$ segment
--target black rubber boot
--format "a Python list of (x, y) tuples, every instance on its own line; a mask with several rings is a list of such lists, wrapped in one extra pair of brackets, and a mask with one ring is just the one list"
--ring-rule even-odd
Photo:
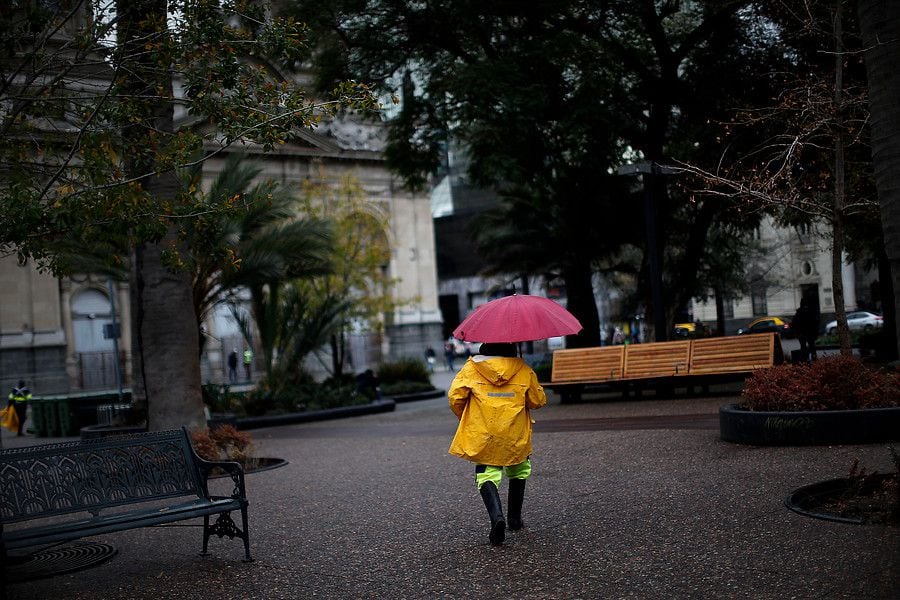
[(485, 482), (480, 489), (480, 493), (488, 512), (490, 518), (491, 526), (489, 538), (492, 545), (502, 545), (505, 538), (505, 533), (506, 523), (504, 519), (500, 497), (497, 488), (493, 482)]
[(507, 521), (509, 529), (514, 531), (522, 529), (524, 525), (522, 518), (522, 507), (524, 498), (526, 479), (509, 479), (508, 502), (508, 517)]

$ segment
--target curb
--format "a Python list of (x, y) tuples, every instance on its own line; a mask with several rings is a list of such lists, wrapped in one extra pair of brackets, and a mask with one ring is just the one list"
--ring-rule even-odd
[(253, 417), (245, 417), (237, 418), (235, 425), (238, 430), (244, 430), (275, 426), (309, 422), (389, 412), (395, 410), (396, 404), (393, 399), (386, 399), (364, 405), (344, 407), (278, 415), (268, 415)]
[(389, 398), (399, 403), (413, 401), (438, 398), (446, 395), (446, 391), (441, 389), (436, 389), (414, 393), (390, 396)]

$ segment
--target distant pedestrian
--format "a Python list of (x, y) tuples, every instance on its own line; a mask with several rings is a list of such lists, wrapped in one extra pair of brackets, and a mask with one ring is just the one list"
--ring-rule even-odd
[(818, 316), (809, 305), (807, 298), (802, 298), (799, 306), (791, 322), (791, 327), (794, 331), (800, 344), (800, 355), (802, 361), (807, 362), (816, 360), (816, 341), (819, 331), (819, 323)]
[(27, 414), (27, 404), (32, 400), (32, 394), (26, 385), (24, 380), (19, 380), (18, 385), (12, 389), (8, 397), (8, 406), (13, 406), (16, 412), (18, 419), (18, 427), (17, 436), (22, 436)]
[(444, 348), (444, 352), (445, 358), (448, 368), (451, 372), (455, 370), (454, 365), (455, 347), (453, 343), (453, 339), (451, 336), (445, 343)]
[(625, 341), (625, 333), (621, 328), (617, 326), (614, 330), (612, 340), (613, 345), (622, 345)]
[(608, 345), (609, 339), (609, 332), (607, 327), (601, 326), (599, 330), (600, 346), (603, 347)]
[(237, 372), (238, 358), (238, 353), (237, 348), (233, 348), (227, 359), (228, 371), (228, 378), (230, 383), (236, 383), (238, 378)]
[(426, 362), (429, 373), (433, 374), (434, 372), (436, 360), (436, 354), (434, 349), (430, 346), (425, 350)]
[(251, 368), (253, 357), (253, 353), (251, 349), (247, 348), (243, 353), (243, 360), (245, 371), (246, 380), (249, 381), (251, 378)]
[[(532, 471), (530, 456), (532, 452), (532, 424), (530, 411), (545, 406), (547, 399), (534, 371), (518, 356), (515, 344), (484, 343), (480, 346), (479, 353), (469, 358), (454, 379), (448, 393), (450, 408), (459, 419), (459, 425), (450, 447), (450, 453), (475, 463), (475, 481), (490, 518), (489, 541), (494, 545), (503, 544), (507, 524), (512, 531), (523, 528), (522, 511), (526, 481)], [(504, 471), (509, 482), (507, 518), (504, 518), (499, 490)]]

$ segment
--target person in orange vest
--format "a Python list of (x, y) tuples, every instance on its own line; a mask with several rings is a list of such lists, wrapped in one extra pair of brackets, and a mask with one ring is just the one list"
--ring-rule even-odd
[[(532, 422), (530, 412), (545, 405), (547, 401), (546, 395), (533, 370), (518, 356), (514, 344), (484, 344), (480, 346), (478, 354), (469, 358), (455, 377), (448, 392), (450, 408), (459, 419), (459, 425), (448, 452), (475, 463), (475, 481), (490, 518), (489, 541), (494, 545), (501, 545), (505, 539), (506, 527), (514, 531), (523, 528), (522, 511), (526, 481), (532, 472), (530, 457), (532, 450)], [(508, 503), (508, 518), (504, 518), (499, 490), (504, 471), (509, 482)]]
[(32, 399), (32, 394), (29, 389), (25, 384), (24, 380), (19, 380), (18, 386), (13, 388), (8, 397), (8, 405), (14, 407), (19, 421), (17, 435), (22, 436), (27, 413), (27, 403)]

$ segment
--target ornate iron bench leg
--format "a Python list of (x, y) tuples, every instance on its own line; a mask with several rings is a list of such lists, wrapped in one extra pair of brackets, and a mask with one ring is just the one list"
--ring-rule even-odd
[(254, 562), (250, 554), (247, 506), (246, 505), (241, 508), (241, 513), (243, 529), (238, 528), (231, 516), (230, 512), (222, 513), (217, 517), (214, 523), (209, 524), (209, 516), (204, 516), (204, 533), (203, 550), (202, 555), (207, 555), (208, 539), (213, 536), (221, 537), (228, 537), (229, 539), (240, 538), (244, 543), (245, 555), (244, 562)]
[(202, 556), (209, 556), (208, 547), (208, 542), (211, 535), (209, 521), (209, 515), (205, 515), (204, 518), (203, 535), (203, 539), (202, 550), (200, 554)]
[(245, 549), (245, 557), (244, 562), (252, 562), (255, 560), (251, 557), (250, 550), (249, 538), (248, 515), (247, 506), (246, 504), (241, 508), (242, 518), (243, 533), (242, 537)]

